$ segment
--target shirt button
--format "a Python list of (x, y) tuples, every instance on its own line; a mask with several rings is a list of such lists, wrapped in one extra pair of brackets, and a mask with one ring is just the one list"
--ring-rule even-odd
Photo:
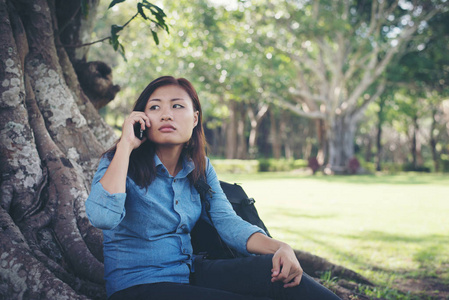
[(177, 200), (176, 199), (175, 204), (178, 205), (179, 201)]
[(174, 183), (178, 182), (177, 181), (177, 179), (174, 179)]

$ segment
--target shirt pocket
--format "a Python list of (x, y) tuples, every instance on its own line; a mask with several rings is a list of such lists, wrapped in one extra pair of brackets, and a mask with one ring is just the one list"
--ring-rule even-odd
[(192, 188), (191, 191), (191, 200), (194, 202), (200, 202), (201, 200), (200, 195), (196, 189), (197, 188)]

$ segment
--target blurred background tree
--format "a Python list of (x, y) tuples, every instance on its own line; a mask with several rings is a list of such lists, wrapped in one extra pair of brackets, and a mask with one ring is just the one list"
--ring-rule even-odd
[[(441, 170), (439, 162), (447, 156), (447, 131), (444, 127), (444, 114), (441, 106), (447, 96), (447, 62), (444, 54), (447, 49), (447, 3), (443, 1), (430, 1), (423, 4), (406, 1), (298, 1), (233, 1), (227, 2), (199, 0), (177, 2), (161, 1), (160, 5), (167, 13), (172, 34), (162, 36), (159, 46), (137, 41), (152, 37), (145, 26), (137, 22), (123, 39), (128, 61), (114, 59), (114, 73), (123, 90), (116, 101), (101, 113), (118, 129), (137, 95), (151, 79), (164, 74), (173, 74), (191, 79), (199, 91), (205, 111), (206, 132), (211, 148), (209, 155), (226, 158), (269, 158), (307, 159), (311, 156), (316, 156), (321, 165), (327, 166), (327, 172), (346, 173), (350, 157), (357, 157), (363, 166), (371, 171), (382, 169), (382, 161), (388, 171), (393, 163), (407, 170)], [(109, 22), (118, 20), (124, 11), (133, 9), (131, 4), (124, 3), (99, 19), (97, 32), (101, 32)], [(92, 57), (104, 57), (104, 46), (94, 46), (91, 50)], [(413, 116), (412, 103), (417, 107), (420, 115)], [(430, 113), (433, 109), (435, 116), (433, 123)]]

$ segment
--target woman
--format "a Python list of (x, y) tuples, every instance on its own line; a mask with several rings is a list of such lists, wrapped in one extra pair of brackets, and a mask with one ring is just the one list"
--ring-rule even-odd
[[(221, 189), (215, 172), (206, 157), (201, 107), (196, 91), (187, 79), (164, 76), (152, 81), (139, 97), (132, 112), (124, 121), (121, 137), (115, 146), (103, 155), (93, 180), (91, 192), (86, 202), (87, 215), (94, 226), (104, 230), (104, 257), (106, 288), (109, 299), (321, 299), (337, 299), (339, 298), (304, 274), (298, 261), (289, 245), (267, 237), (261, 229), (244, 221), (236, 215)], [(190, 232), (199, 218), (208, 218), (201, 206), (200, 196), (191, 183), (203, 175), (215, 193), (210, 200), (210, 214), (213, 224), (226, 243), (248, 257), (228, 260), (209, 261), (193, 255), (190, 239)], [(136, 137), (142, 133), (142, 139)]]

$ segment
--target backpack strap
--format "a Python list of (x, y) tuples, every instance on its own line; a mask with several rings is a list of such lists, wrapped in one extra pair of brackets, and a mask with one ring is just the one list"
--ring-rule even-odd
[[(205, 208), (206, 213), (209, 220), (218, 238), (221, 248), (225, 250), (226, 252), (230, 253), (231, 257), (236, 258), (237, 256), (233, 250), (222, 240), (215, 228), (210, 212), (211, 206), (207, 196), (212, 197), (213, 193), (215, 193), (207, 182), (206, 176), (202, 176), (194, 183), (190, 172), (188, 176), (190, 181), (193, 185), (200, 195), (201, 203)], [(204, 256), (207, 257), (209, 253), (203, 253)]]
[(202, 205), (204, 205), (206, 213), (212, 225), (213, 223), (210, 213), (210, 207), (211, 209), (210, 203), (207, 196), (212, 197), (212, 196), (214, 192), (210, 186), (206, 181), (206, 177), (200, 177), (193, 185), (200, 195), (200, 197)]

